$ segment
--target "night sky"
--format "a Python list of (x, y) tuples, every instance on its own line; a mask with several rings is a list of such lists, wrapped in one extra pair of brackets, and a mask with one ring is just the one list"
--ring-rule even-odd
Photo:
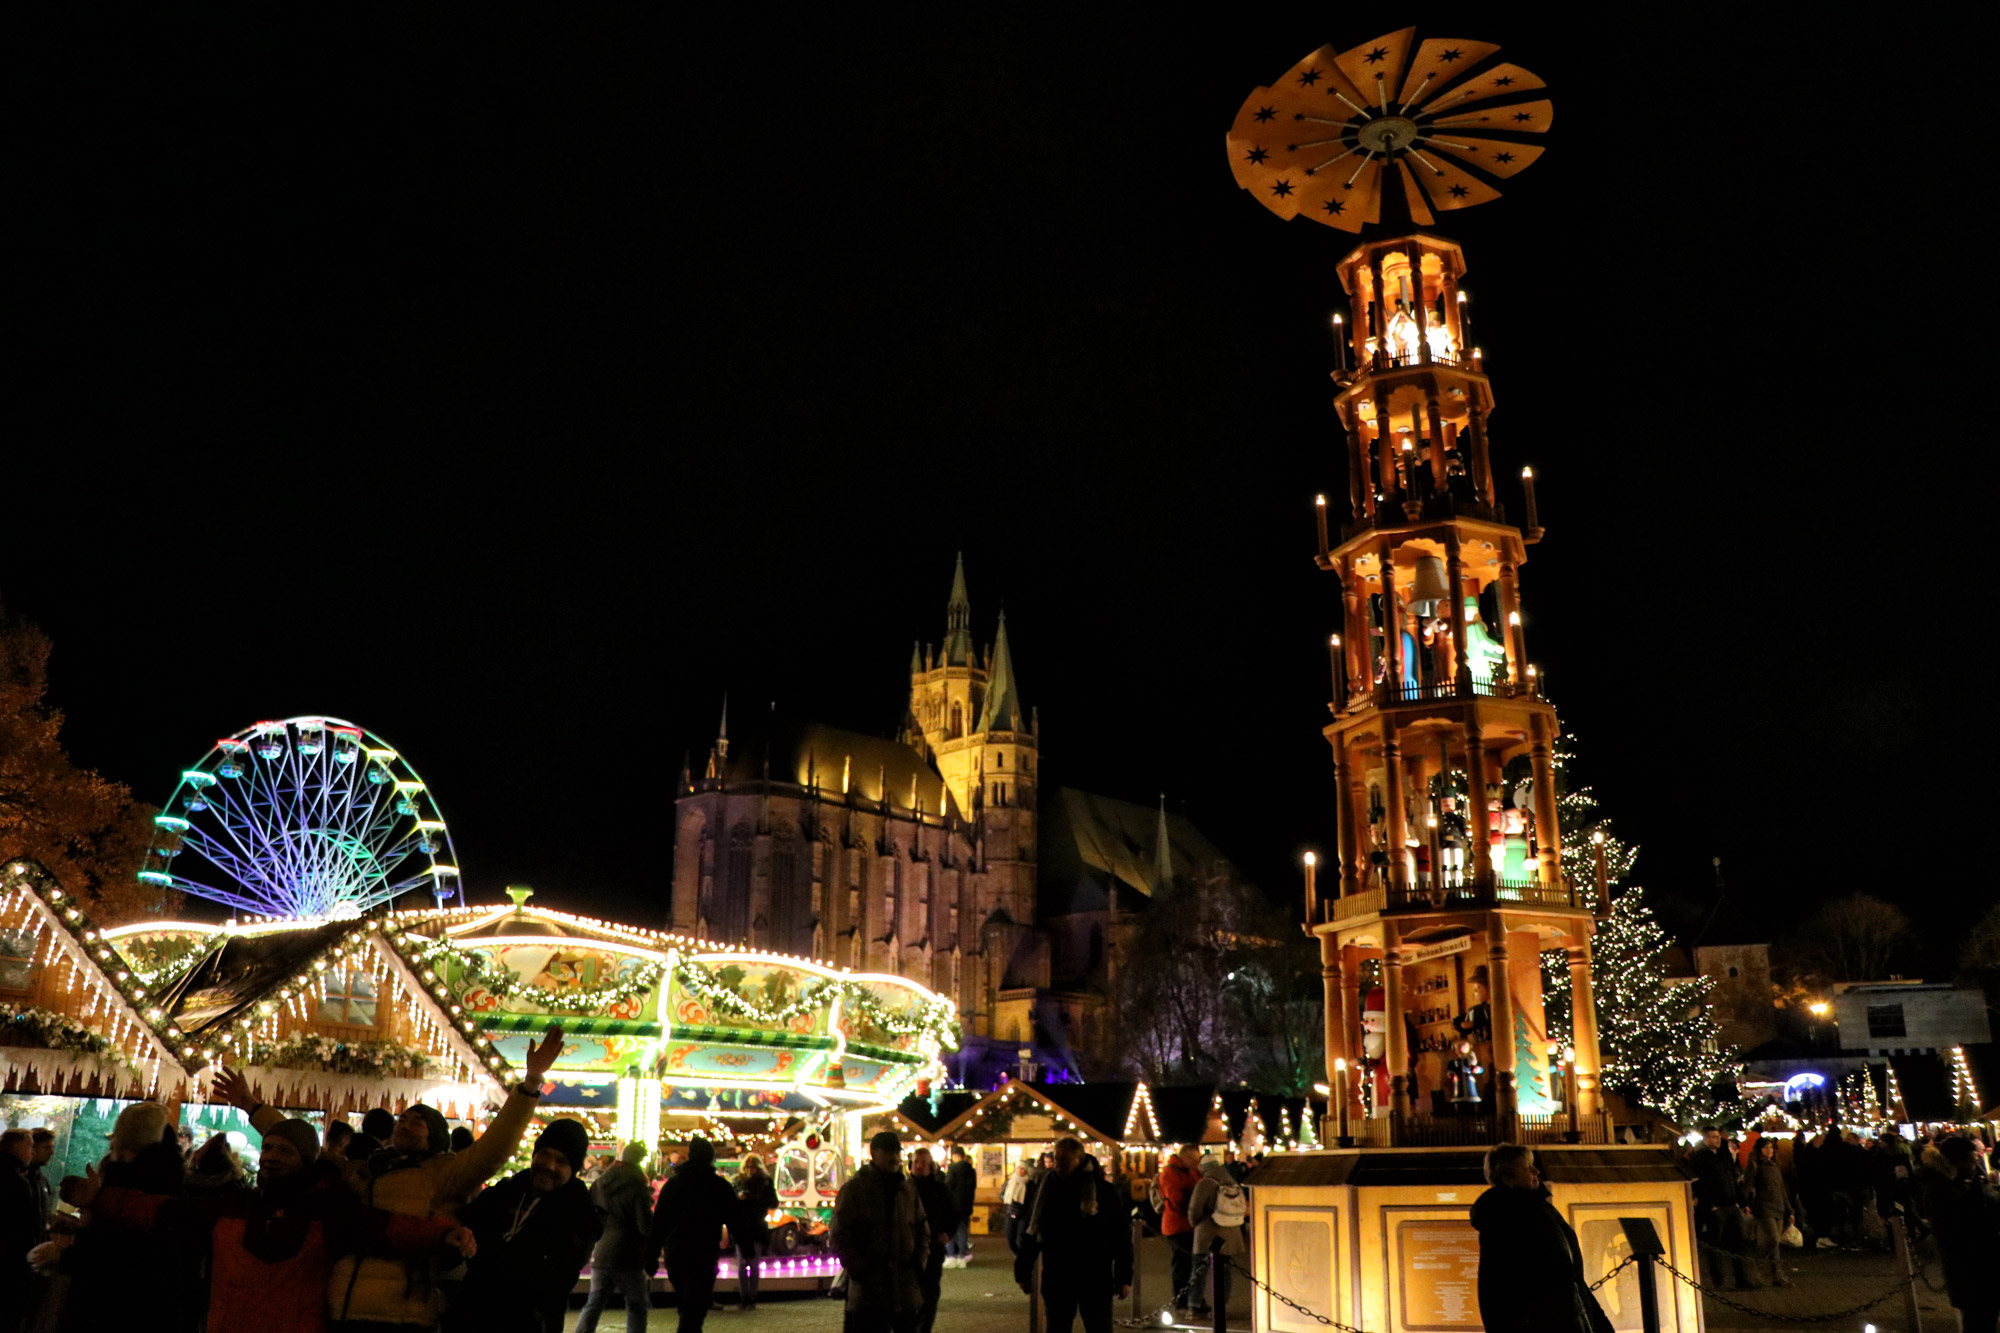
[[(1004, 604), (1024, 695), (1040, 708), (1047, 779), (1144, 802), (1166, 794), (1274, 894), (1294, 894), (1298, 852), (1333, 843), (1325, 703), (1335, 584), (1313, 568), (1312, 494), (1346, 495), (1326, 329), (1347, 234), (1273, 217), (1234, 186), (1222, 141), (1240, 101), (1324, 41), (1344, 50), (1398, 19), (1328, 29), (1323, 7), (1189, 26), (1147, 15), (996, 12), (795, 18), (736, 6), (733, 27), (563, 7), (527, 21), (439, 9), (380, 28), (240, 9), (73, 31), (11, 56), (19, 125), (6, 307), (16, 334), (0, 487), (0, 597), (49, 631), (71, 754), (157, 802), (216, 738), (263, 717), (318, 711), (355, 720), (399, 746), (437, 792), (475, 897), (524, 881), (548, 904), (651, 923), (665, 916), (675, 773), (704, 754), (725, 689), (740, 726), (761, 709), (882, 733), (900, 720), (912, 639), (940, 640), (954, 551), (964, 550), (980, 639)], [(1990, 897), (1988, 737), (1953, 695), (1984, 696), (1977, 562), (1993, 480), (1986, 404), (1985, 151), (1960, 132), (1977, 72), (1899, 54), (1896, 28), (1631, 26), (1607, 12), (1569, 29), (1489, 8), (1418, 32), (1492, 40), (1548, 81), (1557, 116), (1541, 162), (1439, 229), (1466, 245), (1476, 332), (1495, 382), (1494, 459), (1510, 509), (1532, 462), (1547, 536), (1523, 571), (1528, 638), (1592, 783), (1656, 889), (1706, 893), (1719, 855), (1742, 928), (1775, 932), (1825, 895), (1861, 887), (1904, 903), (1944, 949)]]

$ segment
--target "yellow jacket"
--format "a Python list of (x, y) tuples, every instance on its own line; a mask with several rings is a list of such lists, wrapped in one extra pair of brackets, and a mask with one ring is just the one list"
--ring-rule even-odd
[[(370, 1204), (396, 1214), (419, 1216), (457, 1208), (514, 1154), (538, 1100), (513, 1090), (485, 1133), (462, 1153), (438, 1152), (416, 1164), (356, 1183), (363, 1199)], [(443, 1306), (428, 1258), (360, 1257), (348, 1255), (336, 1261), (328, 1285), (329, 1318), (407, 1324), (421, 1329), (436, 1326)], [(287, 1117), (277, 1109), (261, 1105), (250, 1118), (260, 1135)]]

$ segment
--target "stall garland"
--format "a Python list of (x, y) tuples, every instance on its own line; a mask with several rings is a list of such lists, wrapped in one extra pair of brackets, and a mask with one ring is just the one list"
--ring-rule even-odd
[(333, 1073), (402, 1078), (426, 1078), (439, 1074), (439, 1065), (424, 1053), (387, 1040), (342, 1042), (332, 1038), (303, 1033), (255, 1050), (253, 1062), (268, 1068), (303, 1070), (322, 1070)]
[(798, 1015), (823, 1009), (838, 997), (844, 1014), (891, 1036), (930, 1036), (945, 1050), (957, 1046), (957, 1016), (954, 1006), (945, 998), (926, 1001), (912, 1013), (900, 1013), (883, 1004), (865, 983), (845, 978), (825, 978), (803, 989), (797, 999), (785, 1004), (758, 1004), (722, 979), (715, 971), (692, 959), (682, 959), (674, 977), (689, 993), (732, 1015), (760, 1025), (782, 1026)]
[(61, 1050), (102, 1057), (124, 1058), (110, 1040), (93, 1031), (77, 1020), (38, 1006), (0, 1002), (0, 1045)]
[(442, 964), (457, 967), (460, 993), (477, 986), (500, 1000), (525, 997), (541, 1010), (585, 1015), (650, 994), (666, 971), (664, 963), (648, 961), (609, 984), (555, 988), (535, 986), (505, 968), (492, 966), (486, 958), (461, 948), (451, 940), (439, 939), (426, 944), (417, 954), (419, 964), (434, 971)]

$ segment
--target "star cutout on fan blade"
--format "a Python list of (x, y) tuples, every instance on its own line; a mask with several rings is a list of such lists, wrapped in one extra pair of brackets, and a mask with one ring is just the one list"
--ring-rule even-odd
[(1293, 188), (1289, 180), (1281, 180), (1271, 187), (1273, 194), (1280, 196), (1287, 196), (1292, 193)]
[(1388, 54), (1387, 49), (1379, 47), (1367, 53), (1365, 58), (1366, 62), (1372, 64), (1381, 62)]
[(1336, 215), (1344, 212), (1345, 206), (1343, 202), (1336, 200), (1329, 200), (1323, 206), (1325, 212)]
[(1495, 79), (1494, 83), (1496, 87), (1507, 87), (1512, 85), (1515, 81), (1512, 76), (1502, 76)]
[(1317, 82), (1321, 76), (1317, 70), (1308, 70), (1300, 75), (1300, 84), (1304, 86), (1313, 84)]
[(1254, 164), (1259, 164), (1265, 161), (1268, 155), (1267, 151), (1258, 146), (1246, 154), (1246, 160)]
[(1532, 114), (1524, 111), (1516, 113), (1512, 119), (1517, 122), (1526, 122), (1532, 120)]
[(1457, 49), (1448, 49), (1440, 53), (1440, 60), (1446, 62), (1452, 62), (1461, 58), (1462, 54), (1461, 50)]
[(1495, 158), (1496, 162), (1505, 164), (1514, 161), (1514, 155), (1508, 152), (1503, 152), (1496, 153)]
[(1255, 114), (1255, 119), (1259, 122), (1267, 122), (1273, 118), (1275, 114), (1274, 108), (1270, 107), (1262, 107)]
[(1467, 196), (1469, 192), (1466, 186), (1455, 184), (1450, 187), (1448, 193), (1455, 198), (1462, 198)]

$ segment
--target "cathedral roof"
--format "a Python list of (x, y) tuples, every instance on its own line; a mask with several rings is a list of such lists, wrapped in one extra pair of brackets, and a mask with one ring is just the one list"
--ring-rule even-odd
[(1130, 802), (1065, 787), (1043, 791), (1039, 845), (1043, 911), (1051, 913), (1104, 910), (1111, 880), (1149, 899), (1155, 891), (1160, 863), (1158, 833), (1163, 821), (1169, 840), (1167, 863), (1184, 872), (1228, 860), (1186, 817)]
[(744, 735), (741, 723), (722, 774), (729, 784), (749, 784), (761, 780), (767, 771), (772, 782), (802, 785), (813, 784), (830, 799), (839, 800), (844, 790), (872, 803), (882, 801), (885, 790), (892, 809), (913, 809), (912, 796), (926, 814), (959, 813), (941, 777), (914, 749), (894, 739), (813, 723), (779, 721), (771, 722), (762, 735)]

